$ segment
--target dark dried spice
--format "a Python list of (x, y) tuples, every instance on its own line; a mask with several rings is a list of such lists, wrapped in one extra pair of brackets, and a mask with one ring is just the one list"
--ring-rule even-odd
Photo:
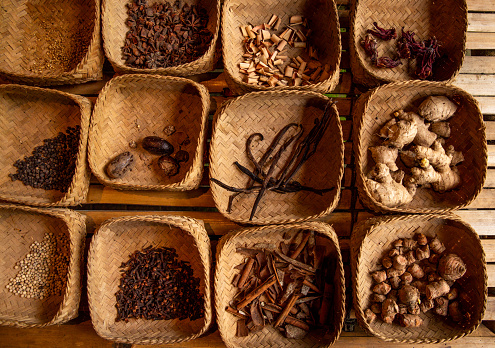
[(177, 175), (179, 172), (180, 168), (179, 164), (175, 159), (168, 155), (162, 155), (158, 160), (158, 165), (161, 172), (165, 175), (169, 177)]
[(397, 49), (399, 57), (407, 59), (416, 57), (418, 54), (424, 50), (424, 46), (423, 42), (418, 43), (414, 38), (415, 33), (410, 31), (404, 31), (403, 27), (401, 36), (397, 42)]
[(179, 150), (175, 155), (175, 160), (180, 163), (183, 162), (187, 162), (189, 159), (189, 154), (187, 151), (183, 150)]
[(374, 22), (373, 24), (376, 30), (370, 30), (372, 29), (367, 30), (367, 33), (373, 34), (375, 36), (381, 39), (386, 41), (397, 38), (396, 30), (395, 28), (387, 29), (382, 28), (378, 26), (377, 22)]
[(154, 320), (166, 320), (178, 318), (182, 320), (187, 318), (194, 320), (204, 317), (204, 301), (199, 289), (200, 279), (194, 277), (192, 268), (188, 262), (178, 260), (176, 250), (172, 248), (158, 247), (154, 248), (150, 246), (142, 251), (136, 251), (130, 256), (129, 260), (121, 265), (122, 273), (119, 288), (116, 294), (117, 321), (132, 318)]
[(367, 34), (364, 39), (361, 43), (366, 53), (370, 58), (372, 62), (376, 61), (378, 57), (377, 46), (377, 41), (369, 34)]
[(401, 59), (394, 60), (388, 57), (379, 57), (376, 62), (376, 66), (380, 68), (393, 68), (403, 64), (402, 63), (400, 60)]
[(142, 143), (142, 147), (149, 152), (153, 154), (162, 155), (168, 155), (173, 154), (174, 150), (174, 146), (164, 139), (156, 136), (148, 136), (143, 139)]
[(424, 41), (424, 50), (418, 53), (417, 62), (417, 74), (420, 79), (426, 79), (432, 76), (433, 70), (433, 65), (436, 59), (440, 56), (439, 51), (439, 45), (437, 40), (434, 36), (433, 38)]
[(111, 160), (107, 165), (105, 170), (107, 174), (110, 178), (118, 178), (125, 174), (130, 168), (134, 160), (133, 155), (129, 152), (125, 152), (120, 154)]
[(12, 181), (19, 180), (25, 185), (46, 190), (57, 190), (63, 192), (67, 192), (71, 184), (76, 168), (76, 162), (78, 150), (80, 134), (80, 125), (67, 128), (66, 133), (61, 132), (54, 138), (44, 140), (42, 145), (35, 147), (31, 155), (17, 161), (12, 165), (17, 168), (17, 173), (8, 175)]

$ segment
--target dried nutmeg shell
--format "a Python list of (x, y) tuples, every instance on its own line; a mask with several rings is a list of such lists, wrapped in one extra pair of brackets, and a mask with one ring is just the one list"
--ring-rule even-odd
[(142, 147), (149, 152), (153, 154), (162, 155), (169, 155), (173, 153), (174, 149), (173, 145), (164, 139), (157, 136), (148, 136), (143, 139), (142, 143)]
[(175, 155), (175, 160), (180, 163), (183, 162), (187, 162), (189, 159), (189, 154), (187, 151), (183, 150), (179, 150)]
[(166, 175), (170, 177), (175, 175), (178, 174), (180, 168), (179, 164), (175, 159), (168, 155), (162, 155), (158, 160), (158, 165), (161, 171)]
[(438, 272), (442, 278), (448, 281), (451, 280), (456, 280), (462, 277), (466, 271), (466, 266), (462, 259), (458, 255), (454, 254), (447, 254), (442, 257), (439, 262), (438, 268)]
[(120, 154), (111, 160), (107, 165), (105, 170), (107, 175), (112, 179), (119, 178), (129, 170), (131, 166), (134, 161), (133, 155), (129, 152), (125, 152)]

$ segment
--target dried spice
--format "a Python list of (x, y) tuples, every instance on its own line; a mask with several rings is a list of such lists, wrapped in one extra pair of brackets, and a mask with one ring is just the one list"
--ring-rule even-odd
[(79, 148), (80, 126), (67, 127), (66, 133), (60, 132), (55, 138), (45, 139), (42, 145), (35, 147), (31, 155), (17, 161), (12, 165), (17, 168), (17, 173), (8, 175), (12, 181), (19, 180), (25, 185), (46, 190), (58, 190), (64, 193), (67, 192), (70, 186), (75, 172), (77, 155)]
[(193, 276), (193, 271), (189, 263), (185, 261), (179, 261), (175, 249), (163, 247), (153, 247), (149, 246), (143, 250), (134, 252), (127, 262), (121, 264), (122, 274), (118, 291), (116, 295), (117, 321), (123, 320), (127, 321), (130, 318), (154, 320), (166, 320), (178, 318), (182, 320), (187, 318), (194, 320), (204, 317), (204, 302), (199, 290), (200, 279)]
[(378, 26), (377, 22), (373, 22), (373, 24), (375, 28), (375, 30), (371, 30), (371, 29), (367, 30), (367, 33), (369, 33), (381, 39), (386, 41), (397, 38), (396, 30), (395, 28), (387, 29), (382, 28)]
[[(375, 282), (372, 291), (370, 308), (365, 311), (366, 321), (371, 322), (376, 320), (376, 314), (380, 314), (383, 321), (390, 324), (396, 322), (403, 327), (419, 327), (423, 322), (419, 316), (421, 312), (425, 313), (431, 310), (438, 315), (445, 316), (449, 315), (453, 321), (458, 322), (469, 319), (469, 305), (465, 302), (449, 302), (457, 299), (461, 292), (454, 282), (463, 276), (466, 270), (466, 266), (460, 257), (454, 254), (445, 254), (446, 249), (442, 242), (436, 237), (430, 238), (421, 233), (416, 233), (414, 239), (401, 239), (392, 243), (392, 248), (388, 254), (396, 254), (394, 261), (403, 256), (405, 252), (419, 254), (431, 253), (438, 256), (441, 261), (437, 264), (431, 262), (431, 256), (422, 255), (413, 261), (408, 262), (408, 272), (404, 272), (405, 266), (399, 262), (395, 262), (386, 270), (387, 278), (383, 279), (383, 270), (377, 270), (370, 274)], [(403, 273), (400, 278), (395, 275), (399, 273)], [(433, 244), (434, 248), (430, 250), (429, 246)], [(397, 291), (391, 298), (392, 291)], [(394, 287), (398, 290), (390, 290)], [(436, 251), (441, 251), (437, 255)], [(383, 299), (386, 294), (387, 298)]]
[(418, 62), (417, 69), (417, 76), (421, 79), (426, 79), (433, 75), (433, 65), (436, 59), (440, 56), (439, 51), (439, 44), (436, 38), (434, 37), (424, 41), (424, 50), (418, 53), (417, 64)]
[[(302, 125), (293, 123), (287, 125), (281, 129), (267, 150), (262, 156), (260, 160), (255, 159), (251, 151), (251, 143), (255, 138), (264, 139), (262, 133), (254, 133), (246, 140), (246, 152), (247, 156), (254, 166), (255, 169), (252, 171), (236, 161), (234, 163), (238, 169), (249, 177), (251, 182), (246, 189), (229, 186), (215, 178), (211, 178), (212, 182), (229, 191), (235, 193), (230, 197), (227, 211), (230, 211), (235, 197), (242, 193), (248, 194), (257, 192), (257, 196), (253, 205), (249, 220), (253, 219), (261, 199), (267, 190), (283, 194), (288, 193), (302, 191), (307, 191), (322, 195), (333, 190), (335, 188), (319, 189), (303, 185), (293, 179), (302, 167), (311, 157), (317, 150), (319, 142), (323, 137), (329, 125), (330, 119), (331, 101), (326, 106), (321, 120), (315, 119), (313, 127), (304, 139), (300, 140), (304, 130)], [(283, 154), (290, 146), (294, 142), (299, 140), (291, 154), (283, 165), (278, 177), (274, 177), (273, 174)], [(295, 129), (296, 133), (290, 136), (286, 136), (290, 129)], [(271, 158), (271, 164), (268, 166), (269, 158)], [(267, 165), (269, 169), (264, 169)]]
[(186, 3), (182, 7), (179, 0), (175, 1), (172, 5), (167, 2), (148, 6), (146, 0), (137, 0), (127, 5), (129, 17), (125, 24), (130, 28), (126, 35), (125, 41), (122, 50), (126, 65), (137, 68), (145, 68), (152, 69), (175, 66), (195, 61), (205, 54), (211, 43), (213, 35), (207, 28), (209, 18), (206, 10)]
[(105, 171), (108, 176), (113, 179), (118, 178), (124, 175), (131, 168), (134, 161), (133, 155), (129, 152), (125, 152), (118, 155), (109, 162), (106, 167)]
[(370, 58), (373, 63), (375, 63), (378, 57), (377, 46), (377, 41), (369, 34), (367, 34), (364, 39), (361, 43), (366, 53)]
[(336, 270), (335, 259), (320, 252), (316, 252), (315, 239), (315, 231), (303, 230), (291, 238), (291, 244), (281, 242), (278, 249), (275, 244), (261, 245), (256, 245), (252, 248), (237, 248), (237, 252), (247, 255), (248, 259), (237, 267), (241, 272), (234, 277), (233, 284), (239, 291), (226, 308), (227, 312), (239, 318), (237, 325), (237, 336), (242, 337), (261, 329), (266, 325), (271, 325), (281, 330), (287, 338), (304, 338), (312, 327), (329, 325), (329, 315), (332, 311), (334, 290), (333, 284), (327, 282), (333, 275)]
[(400, 60), (400, 59), (395, 60), (388, 57), (381, 57), (376, 60), (376, 66), (380, 68), (393, 68), (403, 64), (402, 63)]

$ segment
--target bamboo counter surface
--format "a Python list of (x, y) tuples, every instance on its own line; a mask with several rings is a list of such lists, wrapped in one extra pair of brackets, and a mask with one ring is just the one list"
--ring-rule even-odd
[[(480, 236), (486, 254), (489, 292), (487, 308), (482, 325), (470, 335), (457, 340), (436, 345), (414, 345), (414, 347), (430, 346), (461, 347), (495, 347), (495, 341), (495, 41), (495, 0), (467, 0), (469, 12), (468, 17), (467, 52), (460, 74), (454, 84), (470, 93), (478, 100), (485, 120), (488, 151), (488, 172), (484, 188), (476, 200), (456, 214), (473, 227)], [(341, 118), (345, 143), (345, 169), (342, 185), (341, 199), (335, 211), (323, 220), (333, 225), (338, 234), (345, 264), (348, 313), (343, 332), (334, 347), (410, 346), (385, 342), (367, 334), (356, 323), (352, 308), (350, 279), (349, 246), (350, 235), (354, 224), (373, 215), (360, 202), (357, 194), (351, 146), (352, 121), (351, 116), (353, 103), (364, 90), (353, 85), (350, 69), (348, 48), (349, 8), (348, 0), (337, 0), (339, 11), (343, 50), (342, 54), (340, 83), (329, 96), (335, 98)], [(240, 226), (226, 219), (216, 210), (208, 181), (208, 163), (206, 163), (202, 184), (197, 190), (180, 192), (119, 191), (103, 186), (93, 177), (86, 203), (73, 208), (88, 216), (88, 234), (86, 249), (89, 245), (94, 231), (105, 220), (113, 217), (151, 214), (190, 216), (204, 221), (214, 249), (220, 236)], [(46, 346), (51, 347), (90, 347), (131, 346), (114, 343), (100, 338), (93, 329), (89, 314), (84, 276), (84, 285), (79, 317), (64, 325), (37, 329), (20, 329), (0, 326), (0, 347)], [(212, 72), (192, 77), (210, 90), (212, 104), (209, 126), (209, 135), (211, 135), (211, 123), (215, 110), (227, 99), (226, 86), (221, 66)], [(113, 75), (110, 65), (105, 64), (105, 80), (78, 85), (55, 87), (60, 90), (89, 97), (94, 103), (100, 90)], [(193, 341), (172, 345), (158, 345), (154, 347), (225, 347), (214, 324), (205, 335)]]

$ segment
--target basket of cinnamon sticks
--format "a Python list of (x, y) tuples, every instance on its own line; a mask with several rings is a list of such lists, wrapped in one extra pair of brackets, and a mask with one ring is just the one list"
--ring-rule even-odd
[(362, 221), (354, 228), (351, 240), (351, 263), (353, 282), (354, 307), (360, 325), (374, 335), (387, 341), (402, 343), (438, 343), (462, 337), (474, 331), (481, 322), (485, 311), (487, 298), (487, 273), (484, 253), (478, 235), (469, 225), (453, 214), (439, 215), (424, 215), (381, 216)]
[(270, 347), (275, 346), (326, 347), (334, 343), (338, 338), (342, 329), (345, 311), (345, 288), (342, 258), (336, 234), (331, 226), (320, 222), (309, 222), (279, 226), (273, 225), (234, 231), (222, 238), (218, 247), (215, 280), (215, 304), (219, 329), (223, 341), (229, 347)]
[(453, 81), (459, 72), (464, 58), (467, 27), (467, 9), (466, 0), (453, 2), (446, 0), (432, 2), (428, 0), (412, 1), (408, 0), (394, 1), (368, 0), (351, 0), (350, 47), (351, 66), (354, 81), (367, 86), (376, 86), (382, 83), (417, 79), (447, 82)]

